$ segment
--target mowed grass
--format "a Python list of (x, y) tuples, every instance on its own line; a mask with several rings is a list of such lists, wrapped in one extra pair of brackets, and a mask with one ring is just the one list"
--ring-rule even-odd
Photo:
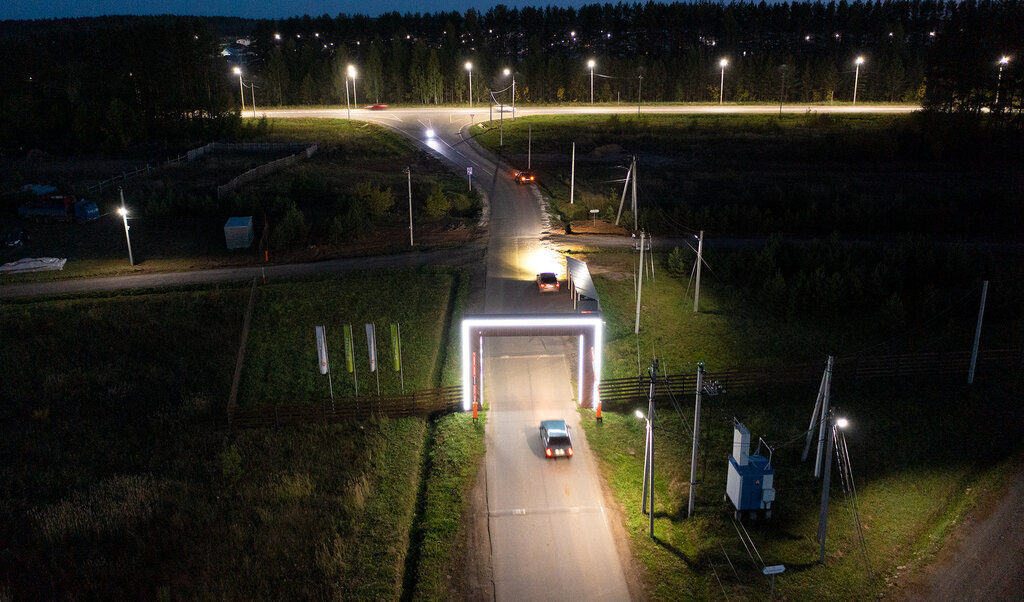
[[(328, 377), (319, 373), (314, 327), (325, 325), (332, 385), (335, 397), (355, 397), (357, 380), (360, 396), (377, 395), (378, 377), (381, 395), (401, 394), (403, 374), (406, 392), (438, 386), (445, 353), (447, 316), (450, 312), (458, 276), (452, 271), (439, 268), (418, 271), (367, 272), (311, 282), (272, 284), (258, 287), (239, 396), (239, 404), (315, 402), (330, 400)], [(394, 370), (390, 324), (399, 324), (401, 331), (402, 372)], [(371, 372), (365, 324), (376, 324), (377, 373)], [(355, 375), (346, 371), (344, 328), (351, 325)]]
[[(434, 464), (422, 462), (428, 424), (421, 419), (379, 420), (362, 424), (314, 425), (280, 429), (228, 431), (224, 411), (249, 292), (248, 286), (227, 285), (183, 290), (10, 303), (0, 307), (0, 414), (5, 424), (0, 444), (0, 540), (5, 542), (0, 559), (0, 590), (16, 599), (80, 597), (111, 599), (194, 598), (261, 599), (310, 598), (394, 599), (401, 597), (407, 570), (438, 583), (439, 578), (405, 565), (420, 490), (434, 490), (419, 482), (424, 466), (441, 480), (441, 512), (457, 512), (483, 444), (476, 430), (444, 436), (433, 447)], [(275, 285), (275, 300), (300, 307), (316, 283), (301, 282), (289, 293), (285, 284)], [(455, 533), (447, 522), (441, 528), (423, 527), (433, 546), (451, 556)], [(404, 273), (379, 280), (409, 280)], [(461, 432), (458, 415), (450, 428)], [(447, 566), (444, 557), (430, 566)]]
[[(640, 513), (644, 449), (644, 424), (633, 416), (634, 407), (605, 408), (603, 424), (596, 424), (590, 411), (583, 422), (589, 443), (600, 459), (601, 470), (624, 511), (632, 551), (646, 569), (645, 581), (654, 599), (768, 599), (768, 580), (759, 573), (763, 565), (785, 564), (788, 570), (776, 579), (776, 596), (792, 599), (862, 599), (895, 594), (888, 584), (902, 573), (933, 558), (958, 523), (1011, 476), (1009, 458), (1021, 450), (1011, 429), (1022, 418), (1012, 374), (989, 370), (971, 388), (963, 384), (966, 374), (951, 374), (948, 378), (853, 382), (840, 372), (833, 377), (832, 404), (853, 423), (846, 433), (857, 491), (856, 504), (866, 543), (861, 549), (854, 523), (854, 498), (844, 495), (838, 467), (834, 469), (825, 566), (818, 564), (817, 530), (821, 483), (812, 477), (813, 462), (799, 461), (819, 379), (795, 385), (770, 385), (743, 392), (703, 397), (695, 515), (687, 519), (694, 400), (691, 396), (658, 406), (656, 429), (654, 541), (648, 536), (648, 517)], [(655, 353), (669, 374), (690, 373), (703, 360), (712, 379), (717, 369), (765, 367), (785, 372), (787, 364), (822, 361), (827, 353), (845, 354), (893, 337), (872, 327), (875, 316), (779, 319), (748, 305), (742, 292), (712, 279), (702, 283), (701, 312), (695, 315), (686, 281), (668, 276), (662, 264), (656, 262), (656, 278), (644, 288), (641, 307), (640, 364), (644, 372)], [(743, 521), (762, 559), (748, 555), (735, 531), (730, 504), (724, 501), (728, 457), (732, 451), (732, 418), (747, 424), (755, 449), (760, 436), (773, 448), (776, 496), (771, 520)], [(605, 378), (637, 375), (637, 338), (633, 333), (635, 302), (630, 254), (592, 253), (588, 257), (607, 321)], [(963, 325), (968, 334), (917, 332), (917, 342), (962, 341), (972, 333), (973, 322)], [(987, 324), (994, 331), (1015, 329), (1014, 322)]]

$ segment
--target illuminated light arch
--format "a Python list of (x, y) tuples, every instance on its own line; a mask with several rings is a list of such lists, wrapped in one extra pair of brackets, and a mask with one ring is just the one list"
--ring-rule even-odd
[(578, 336), (579, 351), (578, 358), (578, 400), (581, 407), (597, 409), (600, 405), (599, 388), (603, 347), (603, 321), (600, 314), (518, 314), (514, 315), (466, 315), (461, 322), (461, 355), (463, 398), (463, 411), (471, 411), (473, 403), (482, 401), (483, 337), (506, 336)]

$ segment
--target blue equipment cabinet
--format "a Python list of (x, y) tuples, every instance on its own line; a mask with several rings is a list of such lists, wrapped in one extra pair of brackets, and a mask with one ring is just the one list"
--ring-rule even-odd
[(749, 430), (740, 422), (734, 420), (734, 431), (733, 452), (729, 459), (726, 498), (733, 504), (737, 518), (745, 511), (749, 511), (753, 517), (762, 512), (767, 519), (771, 516), (771, 505), (775, 498), (773, 483), (774, 471), (771, 465), (771, 448), (765, 445), (769, 452), (768, 458), (760, 454), (762, 439), (754, 454), (749, 454), (750, 440)]

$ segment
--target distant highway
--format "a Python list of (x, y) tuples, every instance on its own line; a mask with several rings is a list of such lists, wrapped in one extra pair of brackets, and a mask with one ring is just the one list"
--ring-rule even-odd
[[(921, 110), (921, 105), (903, 104), (868, 104), (846, 105), (795, 104), (773, 105), (715, 105), (693, 104), (663, 105), (641, 105), (641, 114), (787, 114), (827, 113), (838, 114), (903, 114)], [(353, 119), (384, 124), (406, 122), (410, 116), (421, 118), (423, 122), (444, 119), (468, 119), (475, 123), (491, 118), (499, 120), (499, 113), (486, 105), (477, 107), (399, 107), (380, 110), (370, 110), (363, 108), (353, 108), (350, 113)], [(637, 114), (637, 104), (616, 105), (528, 106), (516, 107), (515, 116), (522, 117), (541, 115), (578, 115)], [(316, 109), (257, 109), (258, 114), (271, 118), (347, 118), (348, 114), (345, 107)], [(511, 118), (511, 113), (506, 112), (503, 118)]]

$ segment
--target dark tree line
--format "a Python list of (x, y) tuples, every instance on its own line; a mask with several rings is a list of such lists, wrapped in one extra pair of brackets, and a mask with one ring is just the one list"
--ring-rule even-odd
[[(728, 101), (849, 102), (853, 94), (856, 56), (866, 58), (859, 72), (858, 101), (923, 102), (940, 108), (978, 108), (995, 104), (999, 56), (1024, 50), (1024, 10), (1019, 2), (954, 2), (905, 0), (889, 2), (758, 4), (749, 3), (597, 4), (576, 9), (555, 7), (512, 9), (500, 5), (482, 14), (475, 11), (407, 15), (307, 17), (257, 23), (255, 35), (260, 85), (269, 104), (344, 103), (346, 65), (357, 66), (359, 102), (459, 103), (468, 101), (467, 60), (473, 63), (474, 103), (486, 103), (492, 91), (504, 90), (496, 100), (511, 102), (510, 79), (502, 74), (506, 68), (516, 72), (516, 102), (589, 102), (590, 94), (589, 58), (596, 60), (594, 94), (598, 102), (676, 101), (696, 102), (717, 100), (721, 78), (719, 60), (727, 57), (724, 96)], [(1000, 105), (1020, 107), (1023, 56), (1003, 67)]]
[[(121, 149), (142, 141), (208, 138), (239, 131), (237, 84), (221, 51), (221, 40), (251, 36), (250, 54), (244, 55), (246, 78), (253, 78), (260, 105), (344, 103), (347, 65), (357, 68), (356, 92), (359, 103), (464, 103), (470, 99), (466, 61), (473, 62), (473, 103), (512, 102), (508, 68), (516, 79), (516, 103), (589, 102), (590, 93), (589, 59), (595, 60), (593, 93), (597, 102), (705, 102), (723, 97), (730, 102), (848, 102), (853, 98), (856, 56), (864, 56), (857, 83), (858, 101), (920, 102), (940, 110), (977, 112), (987, 107), (1019, 116), (1024, 97), (1024, 7), (1019, 0), (994, 2), (922, 0), (845, 2), (758, 3), (593, 4), (578, 9), (551, 7), (402, 15), (301, 17), (281, 21), (176, 17), (124, 17), (0, 23), (0, 148), (10, 150), (35, 148)], [(721, 90), (721, 58), (729, 60)], [(1010, 56), (1000, 75), (998, 59)]]
[(104, 18), (0, 23), (0, 116), (0, 147), (10, 150), (37, 148), (74, 149), (121, 149), (145, 140), (203, 138), (239, 127), (239, 121), (218, 39), (202, 19), (173, 17), (108, 17)]

